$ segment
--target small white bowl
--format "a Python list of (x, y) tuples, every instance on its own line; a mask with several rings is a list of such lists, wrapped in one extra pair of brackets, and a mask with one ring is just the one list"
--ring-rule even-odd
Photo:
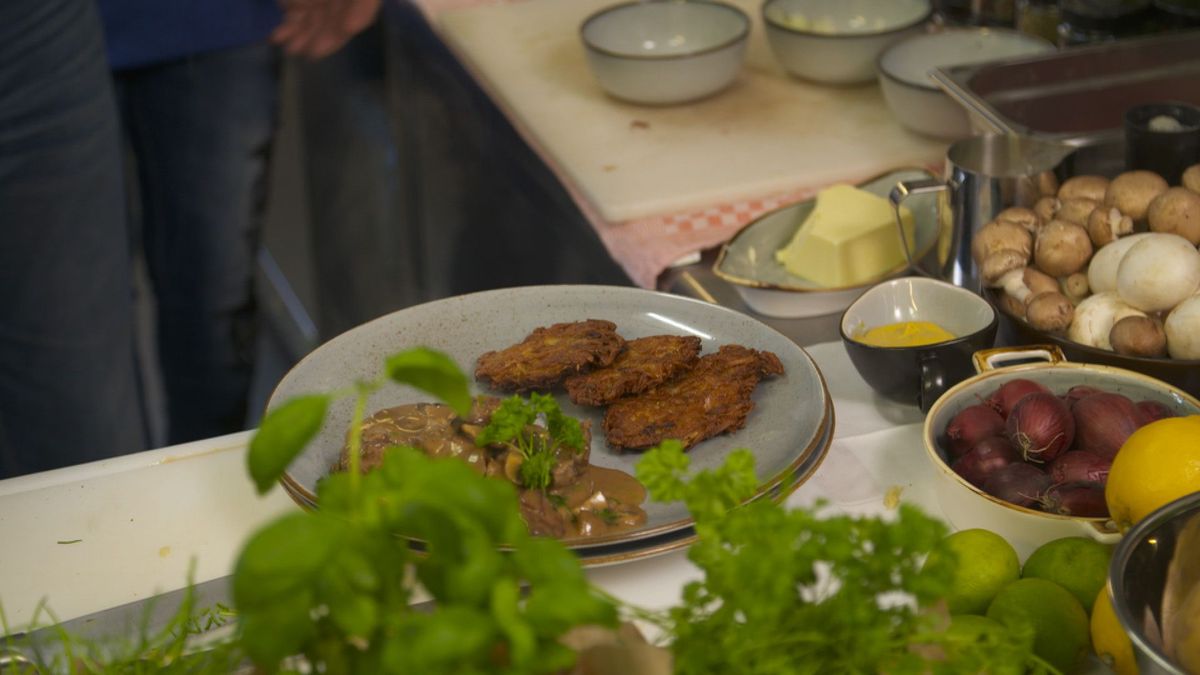
[(992, 28), (954, 28), (935, 33), (912, 36), (894, 43), (880, 54), (878, 64), (881, 87), (886, 102), (893, 114), (905, 127), (924, 135), (946, 139), (964, 138), (971, 134), (968, 113), (936, 85), (928, 73), (935, 68), (1013, 59), (1055, 51), (1055, 47), (1043, 39), (1013, 30)]
[(737, 7), (709, 0), (652, 0), (617, 5), (597, 12), (582, 23), (581, 36), (592, 73), (602, 88), (616, 98), (640, 104), (669, 104), (686, 102), (712, 95), (735, 81), (743, 60), (750, 27), (749, 17)]
[(762, 16), (769, 44), (777, 61), (789, 73), (811, 81), (833, 84), (849, 84), (869, 82), (876, 78), (875, 62), (881, 51), (894, 42), (919, 32), (932, 13), (930, 0), (890, 0), (884, 3), (873, 0), (766, 0), (762, 6)]

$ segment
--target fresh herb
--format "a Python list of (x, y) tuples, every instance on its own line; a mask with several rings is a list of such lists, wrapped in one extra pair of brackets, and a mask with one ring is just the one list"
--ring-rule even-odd
[[(582, 624), (612, 625), (617, 618), (614, 605), (589, 585), (575, 556), (558, 541), (531, 538), (521, 517), (513, 485), (482, 476), (457, 459), (436, 460), (413, 448), (397, 448), (388, 453), (378, 469), (362, 476), (357, 470), (328, 476), (318, 487), (319, 511), (286, 515), (253, 535), (237, 561), (233, 587), (244, 648), (260, 669), (275, 673), (287, 658), (300, 653), (317, 673), (537, 673), (558, 671), (573, 664), (574, 654), (557, 640), (569, 628)], [(466, 413), (470, 403), (465, 382), (451, 362), (423, 349), (421, 359), (405, 353), (387, 359), (390, 378), (420, 387)], [(547, 409), (545, 404), (511, 403), (501, 407), (507, 411), (489, 433), (528, 443), (523, 430)], [(293, 449), (270, 438), (259, 448), (264, 477), (276, 481)], [(433, 612), (410, 609), (414, 580), (430, 592), (437, 604)], [(525, 465), (537, 465), (552, 447), (530, 443)], [(361, 426), (363, 403), (372, 383), (358, 385), (354, 425)], [(427, 555), (414, 554), (408, 539), (423, 540)]]
[[(583, 451), (585, 442), (582, 427), (578, 421), (562, 412), (557, 402), (552, 396), (532, 393), (527, 400), (515, 395), (503, 401), (490, 417), (488, 425), (477, 435), (475, 441), (480, 447), (496, 444), (509, 444), (521, 454), (522, 462), (517, 472), (523, 487), (545, 491), (551, 486), (553, 469), (559, 448), (569, 448), (578, 453)], [(540, 418), (545, 420), (544, 428), (536, 425)]]
[(766, 498), (744, 503), (756, 489), (752, 455), (744, 449), (731, 453), (722, 467), (687, 476), (689, 460), (678, 443), (671, 441), (647, 452), (637, 467), (637, 475), (655, 500), (684, 500), (694, 517), (697, 540), (687, 555), (704, 573), (704, 579), (685, 585), (682, 604), (656, 617), (672, 639), (676, 673), (900, 673), (1023, 672), (1026, 666), (1042, 667), (1032, 656), (1027, 636), (1003, 636), (990, 642), (968, 642), (945, 632), (946, 614), (933, 609), (949, 589), (948, 577), (921, 573), (921, 560), (945, 534), (945, 526), (907, 505), (901, 505), (895, 518), (862, 518), (820, 514), (823, 504), (814, 509), (788, 509)]

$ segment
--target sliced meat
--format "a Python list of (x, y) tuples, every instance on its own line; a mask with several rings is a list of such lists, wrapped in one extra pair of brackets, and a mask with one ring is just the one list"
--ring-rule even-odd
[(564, 383), (571, 400), (579, 405), (604, 406), (623, 397), (640, 393), (671, 379), (692, 366), (698, 361), (701, 344), (700, 338), (694, 336), (658, 335), (631, 340), (627, 342), (624, 349), (610, 365), (587, 373), (568, 377)]
[(474, 377), (498, 389), (509, 391), (548, 390), (560, 384), (565, 377), (610, 365), (626, 343), (616, 332), (616, 325), (610, 321), (588, 319), (584, 321), (558, 324), (537, 328), (521, 342), (501, 350), (489, 352), (479, 356)]
[(637, 396), (617, 401), (607, 409), (603, 425), (609, 443), (617, 448), (637, 449), (651, 447), (667, 439), (679, 439), (686, 449), (714, 435), (736, 431), (742, 427), (754, 405), (752, 394), (761, 378), (784, 373), (783, 365), (775, 354), (738, 345), (725, 345), (718, 352), (700, 358), (696, 366), (676, 379)]

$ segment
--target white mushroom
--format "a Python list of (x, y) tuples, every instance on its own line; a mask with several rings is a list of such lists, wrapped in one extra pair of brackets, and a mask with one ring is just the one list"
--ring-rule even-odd
[(1119, 264), (1122, 258), (1132, 246), (1149, 235), (1149, 233), (1138, 233), (1123, 237), (1099, 249), (1093, 257), (1089, 265), (1087, 274), (1090, 288), (1093, 293), (1115, 292), (1117, 288), (1117, 272)]
[(1180, 303), (1168, 316), (1164, 325), (1169, 353), (1172, 358), (1183, 359), (1200, 359), (1200, 295), (1195, 295)]
[(1110, 333), (1114, 324), (1121, 319), (1130, 316), (1145, 316), (1144, 313), (1126, 304), (1116, 293), (1107, 292), (1093, 294), (1075, 306), (1073, 320), (1068, 330), (1068, 337), (1074, 342), (1111, 351)]
[(1120, 261), (1117, 274), (1117, 292), (1126, 303), (1145, 312), (1169, 311), (1200, 288), (1200, 255), (1195, 246), (1179, 235), (1162, 233), (1153, 233), (1133, 245)]

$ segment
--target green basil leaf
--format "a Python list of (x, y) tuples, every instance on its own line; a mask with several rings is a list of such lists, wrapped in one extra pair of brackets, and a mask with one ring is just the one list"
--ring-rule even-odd
[(239, 621), (242, 633), (240, 641), (249, 656), (259, 667), (268, 672), (276, 672), (282, 660), (298, 653), (304, 644), (316, 636), (316, 625), (310, 617), (312, 606), (312, 595), (310, 591), (302, 590), (251, 611), (239, 610)]
[(259, 494), (263, 494), (280, 479), (288, 466), (320, 430), (331, 399), (326, 395), (307, 395), (291, 399), (268, 413), (250, 443), (247, 460), (249, 473), (254, 481)]
[(469, 414), (472, 403), (467, 377), (452, 359), (444, 353), (423, 347), (419, 347), (400, 352), (387, 358), (386, 363), (386, 371), (389, 378), (398, 383), (412, 386), (435, 396), (454, 409), (461, 417)]
[(283, 516), (252, 535), (235, 564), (233, 587), (234, 599), (239, 611), (271, 605), (311, 586), (314, 580), (325, 570), (327, 563), (342, 546), (346, 531), (343, 524), (323, 515), (300, 512)]

